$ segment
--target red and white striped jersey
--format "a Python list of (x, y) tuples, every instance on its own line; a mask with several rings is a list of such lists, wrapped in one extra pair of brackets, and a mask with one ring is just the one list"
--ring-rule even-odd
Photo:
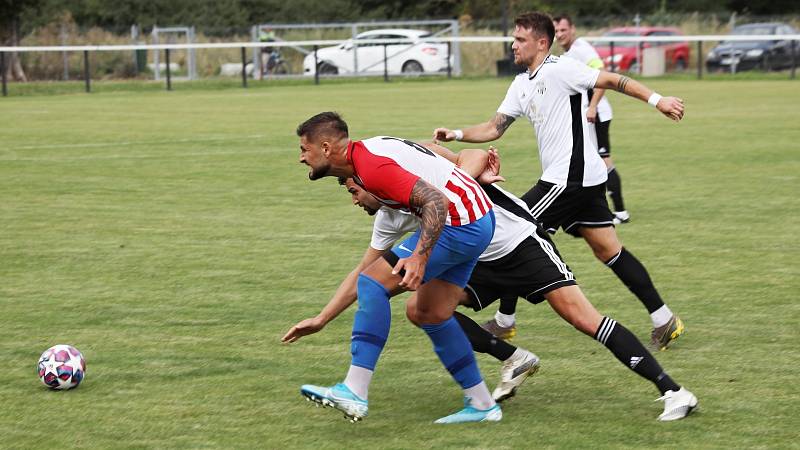
[(414, 142), (394, 137), (379, 136), (359, 141), (353, 141), (348, 144), (347, 157), (354, 167), (354, 181), (375, 196), (382, 204), (391, 208), (407, 210), (419, 215), (409, 204), (410, 194), (417, 180), (421, 178), (443, 192), (450, 201), (449, 210), (446, 225), (457, 226), (466, 225), (483, 217), (492, 207), (491, 201), (477, 182), (471, 177), (445, 158)]

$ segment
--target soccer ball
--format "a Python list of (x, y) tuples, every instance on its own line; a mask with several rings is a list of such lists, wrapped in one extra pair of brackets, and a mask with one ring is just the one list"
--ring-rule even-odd
[(63, 345), (59, 344), (52, 347), (43, 352), (38, 361), (38, 374), (41, 381), (44, 385), (52, 389), (61, 390), (71, 389), (77, 387), (81, 382), (85, 375), (86, 365), (83, 355), (75, 348), (69, 345)]

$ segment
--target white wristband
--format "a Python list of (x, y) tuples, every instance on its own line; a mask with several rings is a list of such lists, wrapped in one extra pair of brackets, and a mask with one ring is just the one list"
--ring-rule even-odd
[(460, 129), (455, 129), (457, 130), (453, 130), (453, 131), (455, 135), (455, 139), (456, 141), (460, 141), (463, 139), (464, 135), (462, 130)]
[(649, 97), (648, 102), (651, 106), (657, 107), (658, 102), (662, 99), (662, 96), (657, 93), (653, 92), (651, 96)]

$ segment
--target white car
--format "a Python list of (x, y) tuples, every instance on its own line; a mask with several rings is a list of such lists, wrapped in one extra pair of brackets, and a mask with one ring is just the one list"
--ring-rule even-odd
[(384, 44), (359, 43), (359, 41), (382, 39), (408, 39), (414, 44), (386, 44), (387, 69), (389, 74), (419, 74), (429, 72), (445, 72), (448, 66), (448, 49), (446, 43), (427, 43), (419, 41), (432, 35), (428, 31), (409, 29), (377, 29), (364, 32), (340, 45), (318, 49), (316, 66), (313, 52), (305, 57), (303, 65), (305, 75), (314, 75), (318, 68), (321, 75), (349, 74), (375, 74), (384, 72)]

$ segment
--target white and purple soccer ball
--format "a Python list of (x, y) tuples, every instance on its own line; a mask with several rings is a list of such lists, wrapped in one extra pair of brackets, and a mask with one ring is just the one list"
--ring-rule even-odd
[(77, 387), (85, 377), (86, 365), (83, 355), (75, 348), (69, 345), (58, 344), (44, 351), (38, 361), (38, 375), (42, 383), (49, 388), (59, 390), (67, 390)]

